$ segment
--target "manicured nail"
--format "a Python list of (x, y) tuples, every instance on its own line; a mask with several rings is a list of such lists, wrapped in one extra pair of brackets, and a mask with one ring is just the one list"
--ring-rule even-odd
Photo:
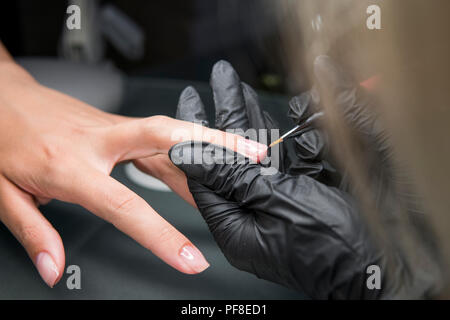
[(182, 259), (187, 266), (192, 270), (192, 273), (199, 273), (203, 271), (209, 267), (209, 264), (205, 259), (200, 251), (196, 248), (191, 245), (186, 245), (180, 250), (179, 254)]
[(39, 273), (43, 279), (49, 287), (53, 287), (55, 284), (59, 276), (59, 273), (56, 265), (54, 261), (49, 254), (45, 252), (42, 252), (37, 255), (35, 263)]
[(259, 143), (255, 141), (247, 139), (243, 139), (238, 141), (238, 152), (243, 154), (256, 162), (258, 162), (262, 160), (267, 154), (267, 146)]

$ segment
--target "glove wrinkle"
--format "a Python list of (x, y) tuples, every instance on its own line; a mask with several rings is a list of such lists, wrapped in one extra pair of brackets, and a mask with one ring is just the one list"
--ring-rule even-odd
[(308, 91), (292, 98), (289, 102), (288, 117), (292, 119), (295, 124), (301, 124), (305, 120), (312, 114), (311, 110), (311, 105), (312, 99), (309, 91)]
[(205, 109), (203, 104), (197, 91), (193, 87), (189, 86), (182, 91), (179, 100), (176, 114), (176, 118), (191, 122), (200, 124), (207, 127), (209, 124), (207, 120)]
[(211, 76), (210, 83), (213, 90), (213, 95), (216, 108), (216, 118), (215, 123), (217, 128), (221, 130), (232, 129), (238, 129), (247, 130), (249, 126), (248, 120), (246, 116), (246, 112), (240, 79), (236, 72), (228, 62), (222, 60), (215, 64)]
[(267, 115), (264, 115), (259, 105), (258, 98), (256, 92), (246, 83), (242, 82), (242, 86), (243, 94), (245, 102), (247, 119), (249, 119), (249, 127), (257, 130), (262, 129), (269, 129), (266, 120)]

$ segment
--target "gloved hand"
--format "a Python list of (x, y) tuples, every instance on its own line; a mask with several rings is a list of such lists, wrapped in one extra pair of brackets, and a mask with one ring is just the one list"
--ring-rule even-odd
[[(404, 283), (409, 274), (401, 254), (394, 252), (394, 273), (398, 276), (389, 279), (385, 271), (386, 259), (383, 248), (376, 246), (360, 214), (360, 208), (351, 195), (339, 189), (320, 182), (305, 174), (296, 176), (279, 172), (271, 176), (261, 174), (261, 165), (238, 161), (237, 153), (215, 146), (211, 151), (211, 146), (198, 142), (187, 142), (174, 146), (169, 153), (171, 160), (187, 175), (189, 187), (200, 210), (221, 249), (231, 264), (238, 268), (255, 274), (259, 277), (301, 290), (314, 298), (365, 298), (421, 296), (426, 291), (411, 280), (410, 283), (415, 290), (405, 290)], [(218, 129), (225, 129), (231, 124), (247, 125), (244, 104), (223, 102), (225, 96), (227, 101), (246, 101), (235, 97), (242, 95), (242, 88), (236, 74), (229, 65), (222, 62), (215, 66), (211, 79), (218, 115), (216, 122)], [(205, 113), (197, 94), (190, 89), (192, 99), (185, 99), (185, 92), (180, 99), (178, 114), (182, 114), (188, 104), (191, 114), (202, 115), (193, 121), (203, 121)], [(378, 265), (382, 271), (382, 290), (371, 290), (366, 286), (367, 267), (371, 265)], [(191, 158), (196, 151), (206, 155), (213, 153), (216, 159), (219, 154), (226, 158), (225, 164), (194, 164)], [(325, 144), (318, 143), (322, 136), (320, 131), (313, 132), (312, 139), (297, 139), (296, 144), (305, 143), (312, 150), (320, 150)], [(319, 153), (313, 157), (321, 166)]]
[(215, 157), (224, 154), (225, 163), (230, 163), (229, 159), (238, 159), (237, 154), (218, 146), (211, 150), (211, 144), (185, 142), (174, 146), (169, 153), (171, 159), (188, 177), (188, 184), (198, 207), (217, 243), (230, 263), (237, 268), (254, 274), (261, 278), (275, 282), (304, 292), (314, 298), (375, 298), (381, 295), (381, 291), (367, 289), (366, 284), (366, 268), (373, 264), (382, 265), (381, 252), (375, 248), (350, 196), (336, 188), (329, 187), (305, 175), (293, 176), (281, 173), (270, 175), (261, 175), (261, 165), (235, 162), (231, 164), (195, 164), (191, 158), (186, 161), (186, 155), (192, 155), (200, 150), (204, 155), (212, 152)]
[[(341, 177), (332, 164), (326, 159), (330, 157), (329, 152), (329, 146), (327, 132), (320, 129), (320, 125), (316, 125), (316, 127), (298, 136), (291, 140), (285, 141), (283, 144), (294, 150), (294, 157), (285, 156), (285, 172), (294, 175), (306, 174), (314, 178), (319, 181), (331, 186), (338, 186), (340, 182)], [(292, 98), (289, 102), (289, 106), (288, 117), (292, 120), (295, 125), (301, 125), (312, 115), (318, 111), (322, 111), (318, 91), (314, 88)]]
[[(381, 254), (373, 245), (351, 197), (345, 193), (321, 183), (305, 175), (293, 176), (279, 172), (273, 175), (261, 175), (261, 165), (247, 162), (227, 164), (192, 164), (184, 160), (188, 154), (193, 155), (196, 148), (208, 153), (207, 144), (186, 142), (173, 147), (169, 153), (170, 159), (188, 176), (188, 184), (198, 207), (225, 256), (235, 267), (255, 274), (259, 277), (301, 290), (315, 298), (347, 298), (378, 297), (382, 292), (368, 290), (365, 281), (367, 265), (380, 263)], [(242, 85), (237, 75), (227, 62), (219, 62), (213, 69), (211, 80), (216, 108), (216, 127), (222, 130), (241, 127), (245, 129), (252, 125), (267, 126), (266, 118), (256, 102), (256, 94), (247, 85)], [(206, 113), (199, 97), (193, 88), (188, 88), (181, 95), (177, 115), (191, 115), (191, 121), (206, 123)], [(213, 151), (218, 154), (225, 152), (227, 157), (237, 158), (237, 154), (216, 146)]]

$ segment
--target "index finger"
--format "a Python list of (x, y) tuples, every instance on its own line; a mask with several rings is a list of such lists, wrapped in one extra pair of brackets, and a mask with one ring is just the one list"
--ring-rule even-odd
[(180, 142), (195, 140), (207, 142), (225, 147), (242, 154), (247, 157), (256, 162), (261, 161), (267, 155), (267, 146), (252, 140), (246, 139), (240, 135), (208, 128), (194, 123), (183, 121), (163, 116), (154, 116), (148, 118), (125, 122), (116, 125), (109, 128), (105, 136), (105, 140), (109, 155), (118, 161), (122, 161), (151, 156), (160, 153), (166, 154), (172, 146)]

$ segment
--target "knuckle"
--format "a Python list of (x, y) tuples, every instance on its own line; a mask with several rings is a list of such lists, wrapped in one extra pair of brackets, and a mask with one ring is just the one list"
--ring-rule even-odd
[(44, 156), (43, 163), (43, 167), (45, 175), (47, 175), (49, 179), (54, 180), (64, 172), (66, 171), (66, 166), (68, 162), (63, 159), (67, 156), (62, 149), (57, 143), (44, 142), (41, 147), (43, 158)]
[(162, 115), (157, 115), (146, 118), (145, 121), (144, 130), (150, 130), (150, 132), (156, 131), (157, 134), (161, 129), (161, 128), (165, 128), (169, 126), (172, 120), (170, 117)]
[(122, 219), (125, 216), (127, 216), (133, 212), (133, 210), (136, 206), (136, 198), (134, 195), (124, 194), (122, 195), (117, 195), (108, 199), (109, 204), (110, 204), (113, 215), (112, 220), (115, 221)]
[(148, 118), (149, 122), (149, 124), (153, 124), (153, 125), (157, 124), (164, 125), (170, 122), (171, 118), (167, 117), (169, 116), (160, 115), (156, 115)]
[(49, 162), (52, 162), (59, 159), (62, 153), (62, 151), (58, 144), (53, 141), (46, 141), (44, 142), (43, 142), (41, 147), (45, 160)]
[(180, 235), (178, 231), (172, 226), (169, 225), (162, 228), (156, 233), (153, 236), (151, 242), (152, 245), (159, 245), (170, 242), (180, 240)]

